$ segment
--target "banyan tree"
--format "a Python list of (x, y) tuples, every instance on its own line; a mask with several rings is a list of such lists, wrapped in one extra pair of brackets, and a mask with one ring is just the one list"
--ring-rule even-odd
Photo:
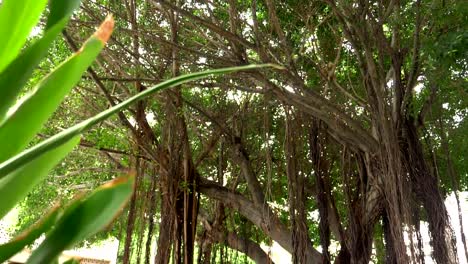
[[(112, 13), (116, 21), (115, 32), (108, 45), (75, 92), (84, 99), (83, 114), (107, 107), (168, 78), (200, 70), (250, 64), (272, 63), (280, 67), (263, 68), (205, 79), (165, 91), (139, 103), (113, 120), (102, 124), (102, 129), (128, 143), (98, 146), (90, 135), (81, 143), (86, 149), (95, 148), (105, 155), (95, 156), (117, 168), (130, 167), (137, 171), (136, 190), (120, 220), (121, 262), (126, 263), (183, 263), (240, 262), (242, 258), (232, 252), (241, 252), (257, 263), (271, 263), (271, 256), (265, 246), (274, 241), (291, 254), (294, 263), (398, 263), (424, 263), (430, 258), (440, 264), (459, 263), (458, 256), (466, 255), (466, 246), (457, 249), (455, 235), (462, 230), (452, 228), (451, 222), (462, 220), (449, 218), (444, 200), (452, 192), (456, 194), (467, 188), (463, 130), (466, 131), (466, 57), (467, 53), (466, 6), (463, 1), (341, 0), (306, 1), (290, 0), (194, 0), (190, 1), (148, 0), (98, 1), (82, 1), (81, 9), (64, 32), (64, 49), (73, 50), (76, 45), (108, 13)], [(428, 224), (431, 252), (424, 251), (421, 227)]]

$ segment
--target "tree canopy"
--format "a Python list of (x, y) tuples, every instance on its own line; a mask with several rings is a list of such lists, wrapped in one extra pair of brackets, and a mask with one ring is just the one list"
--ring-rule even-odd
[(135, 190), (128, 205), (108, 230), (97, 235), (96, 240), (112, 235), (120, 240), (119, 260), (123, 263), (168, 263), (171, 259), (179, 263), (241, 262), (246, 260), (235, 252), (240, 252), (256, 263), (269, 263), (270, 257), (261, 246), (275, 241), (290, 253), (294, 263), (401, 263), (425, 263), (420, 230), (422, 221), (429, 225), (433, 260), (437, 263), (458, 263), (457, 251), (468, 257), (467, 248), (455, 248), (455, 231), (451, 226), (443, 200), (448, 194), (468, 190), (467, 133), (467, 57), (468, 53), (467, 6), (463, 1), (451, 0), (421, 1), (347, 1), (247, 0), (241, 1), (85, 0), (34, 75), (31, 86), (76, 50), (110, 12), (115, 18), (115, 30), (105, 49), (34, 141), (40, 141), (169, 78), (196, 71), (241, 65), (271, 63), (282, 67), (256, 69), (199, 80), (159, 93), (100, 123), (83, 136), (79, 146), (21, 204), (18, 231), (34, 222), (57, 200), (69, 200), (78, 192), (92, 189), (122, 172), (132, 170), (136, 172)]

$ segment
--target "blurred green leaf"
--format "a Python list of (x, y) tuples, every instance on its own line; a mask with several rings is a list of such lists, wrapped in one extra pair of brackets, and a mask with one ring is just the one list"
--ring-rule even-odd
[(55, 223), (59, 215), (58, 207), (56, 207), (48, 214), (42, 219), (23, 233), (19, 235), (6, 244), (0, 245), (0, 264), (6, 261), (20, 251), (26, 246), (32, 243), (42, 234), (48, 231)]
[(73, 258), (68, 260), (64, 262), (62, 263), (64, 264), (78, 264), (80, 263), (78, 259)]
[(75, 9), (79, 7), (81, 0), (69, 0), (65, 1), (61, 0), (50, 0), (49, 2), (49, 6), (50, 12), (47, 19), (46, 30), (47, 30), (59, 23), (65, 18), (69, 19)]
[[(31, 31), (39, 20), (40, 16), (46, 5), (47, 0), (26, 0), (22, 1), (10, 0), (3, 0), (0, 9), (0, 72), (16, 57), (25, 43)], [(6, 87), (0, 87), (0, 89), (6, 89)]]
[(79, 142), (79, 137), (74, 137), (64, 142), (64, 144), (58, 147), (42, 153), (37, 158), (18, 167), (0, 180), (0, 192), (2, 201), (0, 204), (0, 219), (10, 210), (38, 183), (47, 176), (48, 172), (74, 148)]
[(67, 208), (62, 216), (58, 221), (55, 227), (47, 236), (40, 246), (36, 249), (26, 263), (47, 263), (54, 259), (65, 249), (93, 234), (100, 230), (110, 223), (115, 216), (119, 213), (130, 197), (133, 191), (134, 185), (134, 176), (126, 176), (115, 179), (101, 186), (84, 199), (77, 199)]
[(76, 84), (80, 79), (83, 73), (95, 59), (104, 46), (104, 42), (95, 35), (89, 38), (81, 49), (58, 67), (37, 85), (35, 89), (29, 94), (23, 97), (10, 111), (4, 123), (0, 125), (0, 142), (2, 142), (2, 152), (0, 152), (0, 162), (4, 161), (9, 157), (16, 154), (26, 147), (30, 141), (42, 127), (47, 120), (54, 112), (60, 104), (63, 99)]
[(4, 121), (6, 113), (11, 106), (14, 105), (18, 95), (23, 87), (31, 76), (34, 70), (46, 54), (48, 49), (67, 23), (74, 9), (79, 6), (80, 0), (69, 1), (54, 0), (49, 2), (50, 11), (47, 28), (44, 36), (35, 42), (29, 47), (24, 50), (21, 54), (0, 73), (0, 96), (1, 100), (0, 107), (0, 124)]

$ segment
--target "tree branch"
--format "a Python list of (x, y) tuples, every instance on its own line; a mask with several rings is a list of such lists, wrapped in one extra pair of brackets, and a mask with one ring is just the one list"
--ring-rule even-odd
[[(251, 201), (247, 199), (240, 193), (230, 190), (211, 181), (204, 179), (200, 179), (199, 191), (203, 194), (209, 197), (223, 202), (227, 206), (236, 210), (265, 232), (269, 236), (289, 252), (293, 251), (291, 232), (280, 221), (275, 214), (264, 206), (257, 206)], [(312, 243), (309, 241), (306, 254), (307, 259), (307, 263), (319, 263), (322, 258), (320, 253), (312, 247)]]

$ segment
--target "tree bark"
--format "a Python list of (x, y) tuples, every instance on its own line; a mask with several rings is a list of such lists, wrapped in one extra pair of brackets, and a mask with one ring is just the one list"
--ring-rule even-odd
[[(203, 255), (204, 262), (209, 259), (209, 254), (211, 250), (203, 251), (205, 245), (209, 247), (208, 249), (211, 249), (213, 243), (222, 243), (233, 249), (245, 254), (254, 261), (259, 264), (266, 264), (273, 263), (268, 254), (265, 253), (258, 243), (256, 243), (250, 239), (239, 236), (236, 232), (229, 232), (224, 229), (222, 221), (220, 224), (219, 219), (210, 222), (206, 213), (202, 213), (200, 218), (205, 228), (203, 235), (200, 239), (202, 251), (201, 256)], [(198, 263), (202, 263), (200, 258)], [(223, 210), (224, 212), (224, 207), (222, 207)]]
[(124, 252), (122, 260), (122, 264), (129, 264), (131, 259), (132, 241), (134, 231), (135, 221), (137, 217), (137, 205), (136, 207), (137, 201), (138, 191), (142, 177), (140, 169), (140, 162), (138, 158), (135, 163), (135, 167), (137, 172), (134, 189), (130, 202), (128, 215), (127, 220), (126, 232), (124, 248)]
[(442, 195), (439, 190), (437, 179), (430, 171), (425, 160), (420, 140), (413, 120), (407, 119), (405, 122), (405, 145), (403, 145), (404, 160), (403, 161), (408, 169), (415, 192), (417, 197), (427, 213), (430, 234), (434, 250), (433, 255), (437, 263), (458, 263), (458, 258), (456, 252), (456, 243), (453, 231), (450, 224), (448, 215)]
[[(240, 194), (232, 191), (215, 183), (205, 180), (200, 180), (199, 192), (209, 197), (223, 202), (227, 206), (236, 210), (254, 224), (260, 228), (270, 237), (281, 245), (286, 250), (291, 253), (293, 252), (293, 247), (291, 237), (291, 231), (286, 228), (280, 221), (273, 212), (267, 212), (263, 206), (258, 206), (253, 203)], [(321, 262), (322, 258), (321, 254), (315, 249), (309, 241), (306, 251), (306, 263), (317, 263)]]
[[(255, 263), (259, 264), (263, 264), (274, 263), (258, 244), (248, 239), (243, 238), (239, 236), (233, 232), (229, 232), (224, 239), (227, 246), (245, 254), (252, 259)], [(222, 243), (222, 240), (217, 241)]]

